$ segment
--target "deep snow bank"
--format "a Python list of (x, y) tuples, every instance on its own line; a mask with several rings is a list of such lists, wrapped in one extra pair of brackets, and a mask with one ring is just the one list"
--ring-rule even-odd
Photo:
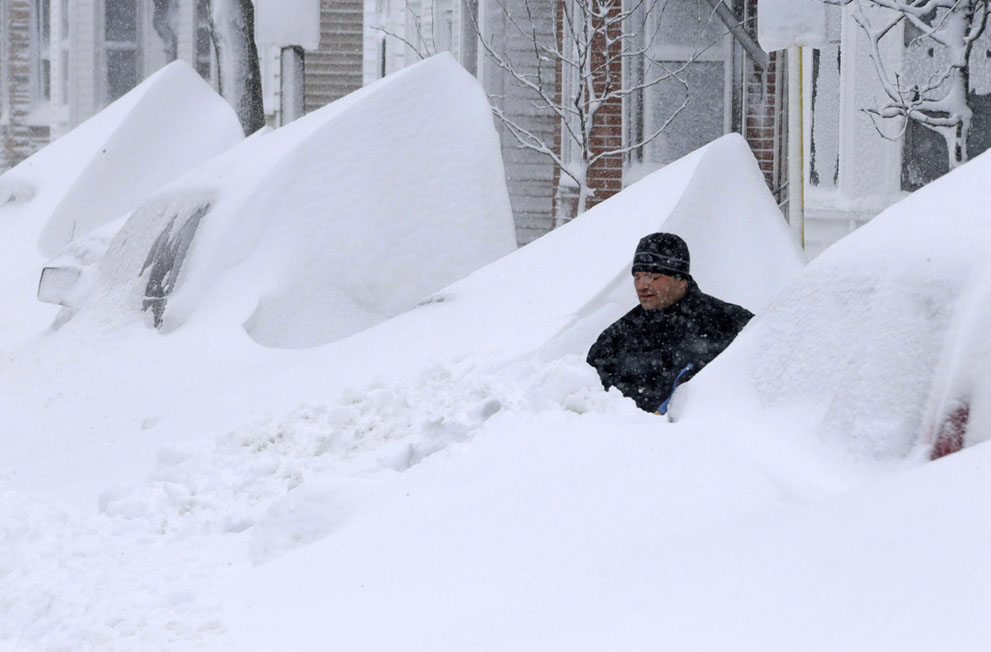
[(0, 276), (6, 278), (11, 255), (19, 258), (33, 252), (52, 257), (68, 243), (123, 215), (141, 200), (167, 182), (229, 148), (244, 137), (233, 110), (187, 64), (177, 61), (158, 71), (102, 111), (0, 177), (0, 231), (6, 237), (11, 229), (19, 230), (18, 237), (0, 238), (5, 254)]
[(243, 326), (257, 342), (276, 347), (309, 347), (339, 339), (412, 307), (418, 300), (516, 248), (498, 141), (487, 101), (476, 81), (445, 53), (380, 81), (272, 133), (253, 138), (168, 187), (144, 203), (127, 222), (101, 262), (98, 296), (92, 311), (132, 313), (147, 309), (166, 331), (187, 321), (203, 303), (224, 303), (227, 320)]
[[(238, 274), (220, 282), (183, 326), (163, 336), (134, 320), (115, 320), (94, 309), (10, 356), (0, 377), (0, 489), (10, 487), (0, 503), (0, 571), (8, 580), (0, 589), (0, 641), (31, 639), (28, 650), (87, 644), (105, 649), (260, 649), (330, 645), (360, 649), (464, 649), (509, 640), (509, 646), (547, 648), (564, 638), (603, 650), (605, 637), (624, 631), (624, 649), (650, 648), (648, 627), (622, 627), (633, 604), (645, 623), (673, 604), (659, 577), (673, 569), (662, 562), (676, 552), (780, 506), (779, 470), (741, 462), (737, 449), (718, 439), (642, 412), (614, 391), (605, 394), (583, 354), (600, 329), (635, 304), (629, 270), (633, 249), (641, 235), (660, 229), (678, 230), (693, 246), (694, 270), (703, 288), (758, 310), (799, 269), (800, 260), (745, 142), (731, 136), (657, 172), (567, 226), (435, 293), (412, 310), (344, 339), (300, 352), (261, 347), (242, 330)], [(175, 207), (194, 213), (241, 157), (234, 156), (226, 169), (199, 175), (204, 193), (172, 197)], [(246, 162), (258, 179), (272, 168)], [(131, 306), (139, 306), (145, 289), (139, 285)], [(244, 143), (243, 152), (271, 137)]]
[[(257, 306), (257, 286), (244, 285), (246, 262), (219, 283), (188, 325), (162, 336), (132, 317), (120, 319), (122, 308), (138, 315), (145, 287), (132, 283), (119, 294), (93, 298), (119, 304), (90, 305), (59, 331), (47, 333), (22, 353), (11, 356), (0, 379), (0, 410), (5, 416), (5, 465), (18, 469), (17, 485), (31, 491), (51, 491), (69, 501), (92, 501), (107, 484), (142, 472), (163, 445), (252, 421), (264, 414), (290, 414), (302, 403), (324, 405), (351, 390), (362, 392), (383, 378), (413, 383), (435, 365), (491, 368), (534, 357), (547, 361), (571, 354), (581, 359), (602, 328), (636, 304), (629, 270), (634, 246), (643, 234), (675, 226), (693, 247), (694, 271), (703, 288), (757, 310), (799, 269), (801, 262), (747, 145), (737, 137), (728, 137), (658, 171), (560, 229), (428, 297), (419, 306), (370, 329), (317, 348), (294, 352), (259, 346), (247, 336), (240, 324)], [(145, 259), (132, 252), (134, 267), (104, 268), (105, 280), (134, 278)], [(205, 188), (225, 187), (220, 175), (248, 157), (235, 156), (228, 167), (201, 176)], [(261, 177), (281, 159), (272, 156), (244, 166)], [(107, 445), (122, 462), (110, 474), (100, 462)], [(587, 389), (602, 392), (594, 370), (585, 366)], [(176, 199), (177, 205), (195, 206), (196, 193)], [(236, 149), (249, 150), (271, 136), (261, 136)], [(240, 238), (230, 244), (230, 252), (244, 252)], [(58, 487), (46, 483), (46, 477), (61, 477)], [(719, 241), (752, 244), (737, 248)], [(349, 253), (360, 263), (361, 250)], [(168, 207), (165, 194), (157, 207)]]
[(714, 411), (751, 415), (750, 430), (766, 430), (769, 423), (788, 424), (794, 436), (812, 443), (825, 442), (859, 458), (901, 458), (914, 452), (925, 457), (938, 437), (959, 438), (966, 428), (968, 444), (987, 438), (991, 421), (991, 346), (984, 335), (991, 329), (991, 263), (991, 229), (980, 193), (991, 170), (991, 156), (982, 156), (905, 199), (818, 257), (799, 278), (758, 315), (731, 348), (685, 388), (683, 418), (709, 418)]
[(757, 311), (794, 277), (803, 264), (801, 253), (789, 237), (787, 228), (747, 144), (739, 135), (729, 135), (659, 170), (562, 227), (436, 294), (416, 309), (367, 336), (379, 340), (395, 338), (394, 333), (416, 333), (417, 347), (429, 359), (450, 359), (485, 350), (497, 358), (512, 358), (545, 346), (544, 356), (584, 353), (602, 329), (637, 304), (630, 271), (634, 249), (642, 235), (661, 230), (673, 231), (686, 239), (692, 253), (692, 272), (703, 290)]

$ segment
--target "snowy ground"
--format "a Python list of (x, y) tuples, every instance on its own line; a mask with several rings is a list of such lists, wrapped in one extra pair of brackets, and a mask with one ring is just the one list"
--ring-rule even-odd
[[(9, 307), (0, 332), (0, 650), (790, 650), (984, 650), (991, 646), (991, 563), (985, 551), (989, 421), (987, 264), (982, 258), (991, 241), (975, 191), (991, 163), (985, 156), (917, 194), (804, 269), (743, 140), (730, 136), (652, 175), (568, 225), (426, 296), (416, 307), (346, 337), (299, 350), (263, 346), (245, 320), (265, 294), (235, 273), (217, 282), (171, 330), (152, 329), (136, 303), (87, 302), (55, 330), (58, 307), (15, 298), (42, 263), (26, 264), (0, 286)], [(662, 228), (683, 234), (693, 249), (693, 269), (703, 289), (751, 308), (759, 315), (730, 349), (686, 387), (674, 422), (642, 412), (614, 391), (605, 393), (582, 357), (596, 334), (635, 302), (628, 267), (638, 237)], [(934, 426), (961, 400), (970, 406), (969, 449), (927, 464)]]

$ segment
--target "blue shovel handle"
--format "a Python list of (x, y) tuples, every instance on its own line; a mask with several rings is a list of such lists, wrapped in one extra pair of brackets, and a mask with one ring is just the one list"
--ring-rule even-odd
[(682, 378), (686, 373), (694, 369), (695, 367), (693, 363), (689, 363), (677, 374), (673, 384), (671, 392), (668, 397), (660, 406), (657, 411), (659, 415), (665, 415), (668, 409), (670, 401), (674, 394), (674, 392), (679, 385)]

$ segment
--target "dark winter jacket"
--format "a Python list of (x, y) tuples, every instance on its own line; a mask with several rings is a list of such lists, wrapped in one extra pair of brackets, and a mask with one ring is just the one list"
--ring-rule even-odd
[(632, 398), (641, 409), (653, 412), (671, 395), (676, 376), (691, 363), (694, 367), (682, 376), (678, 383), (684, 383), (725, 349), (754, 315), (748, 310), (702, 293), (694, 281), (689, 279), (685, 297), (665, 309), (648, 311), (638, 306), (609, 327), (601, 334), (588, 353), (587, 362), (597, 370), (605, 388), (615, 386), (626, 396)]

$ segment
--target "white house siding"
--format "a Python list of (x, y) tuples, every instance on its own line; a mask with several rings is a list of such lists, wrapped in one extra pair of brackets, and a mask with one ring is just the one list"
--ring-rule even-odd
[(0, 72), (3, 76), (2, 95), (0, 102), (0, 172), (15, 165), (35, 152), (47, 142), (49, 134), (47, 126), (38, 123), (39, 111), (46, 111), (47, 100), (41, 97), (37, 79), (38, 53), (37, 35), (33, 31), (33, 24), (36, 19), (33, 0), (1, 0), (0, 11), (3, 27), (0, 34)]
[[(839, 42), (822, 49), (816, 55), (810, 48), (803, 51), (803, 94), (805, 137), (805, 247), (810, 258), (862, 225), (903, 195), (900, 188), (901, 142), (883, 139), (862, 109), (881, 96), (880, 84), (869, 58), (869, 43), (849, 12), (844, 13), (840, 29), (832, 32), (842, 34)], [(892, 50), (889, 55), (897, 57), (898, 53)], [(815, 158), (811, 151), (815, 142)]]
[[(847, 8), (838, 19), (843, 22), (830, 32), (841, 34), (840, 40), (815, 53), (810, 49), (804, 51), (805, 160), (805, 180), (807, 184), (805, 215), (806, 251), (812, 257), (866, 222), (906, 194), (902, 186), (904, 138), (899, 136), (901, 122), (894, 120), (880, 121), (879, 126), (896, 140), (883, 138), (863, 109), (874, 106), (884, 97), (870, 55), (869, 42)], [(890, 70), (898, 70), (904, 59), (914, 66), (925, 65), (926, 61), (912, 61), (912, 56), (926, 58), (927, 43), (922, 52), (905, 52), (903, 26), (899, 24), (883, 42), (885, 60)], [(991, 35), (985, 32), (974, 51), (971, 63), (972, 91), (986, 94), (991, 88), (991, 69), (984, 54), (991, 48)]]
[[(508, 187), (516, 225), (518, 244), (526, 244), (552, 229), (555, 186), (554, 166), (546, 155), (521, 148), (512, 135), (497, 121), (500, 133)], [(480, 52), (478, 56), (479, 77), (493, 104), (501, 108), (510, 120), (541, 137), (546, 142), (552, 144), (560, 125), (556, 117), (549, 111), (535, 108), (536, 98), (514, 84), (490, 59)], [(483, 37), (499, 52), (511, 58), (521, 72), (535, 75), (536, 67), (532, 42), (509, 24), (500, 2), (482, 0), (480, 12)], [(554, 0), (529, 0), (540, 39), (553, 39)], [(525, 0), (505, 0), (506, 9), (518, 20), (526, 21)], [(549, 71), (545, 62), (544, 71)]]
[[(72, 0), (67, 6), (69, 12), (68, 101), (68, 122), (59, 131), (76, 126), (104, 108), (111, 101), (107, 81), (107, 59), (104, 35), (104, 20), (105, 0)], [(152, 26), (151, 2), (142, 0), (138, 3), (137, 44), (137, 72), (136, 81), (140, 81), (166, 63), (164, 45)]]
[(363, 0), (321, 0), (321, 29), (320, 48), (314, 52), (307, 52), (304, 59), (305, 77), (304, 106), (306, 113), (315, 110), (361, 87), (363, 62)]

